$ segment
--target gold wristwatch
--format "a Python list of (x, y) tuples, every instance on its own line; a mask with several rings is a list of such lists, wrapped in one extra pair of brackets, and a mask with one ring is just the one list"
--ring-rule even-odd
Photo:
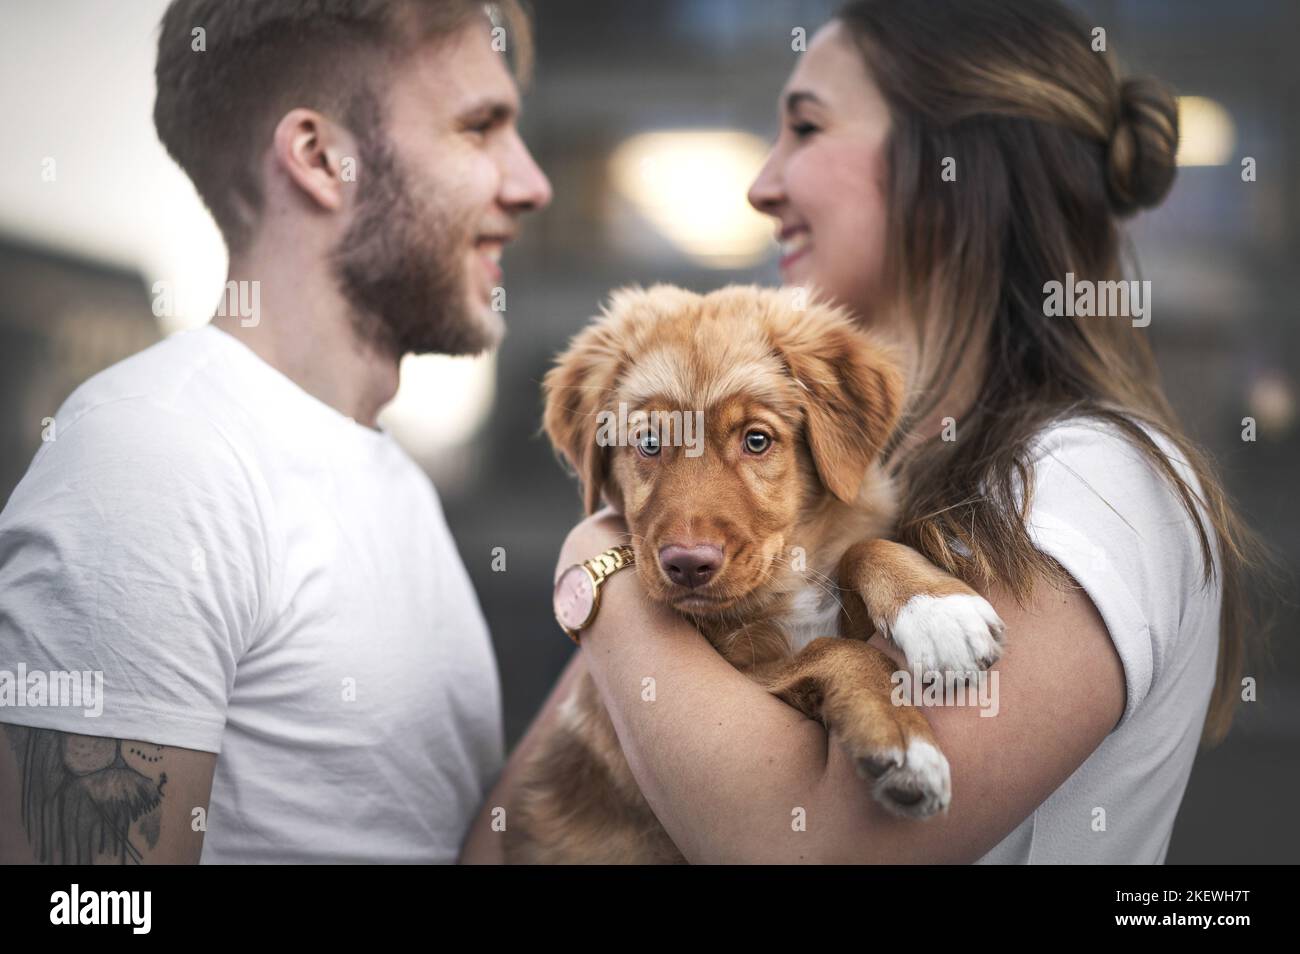
[(580, 645), (578, 633), (590, 624), (598, 610), (602, 585), (608, 577), (622, 568), (634, 565), (634, 552), (632, 546), (622, 545), (606, 550), (593, 558), (571, 566), (562, 573), (555, 586), (553, 603), (556, 619), (560, 626), (575, 643)]

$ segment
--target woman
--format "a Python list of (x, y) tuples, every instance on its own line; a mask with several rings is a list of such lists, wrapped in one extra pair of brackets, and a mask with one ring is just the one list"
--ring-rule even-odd
[[(970, 707), (925, 709), (952, 769), (952, 806), (948, 815), (914, 823), (887, 816), (828, 733), (733, 670), (686, 621), (646, 600), (633, 573), (614, 574), (605, 585), (599, 613), (538, 720), (545, 724), (581, 666), (591, 671), (645, 797), (685, 857), (694, 862), (1162, 862), (1200, 738), (1216, 742), (1230, 726), (1247, 624), (1242, 581), (1247, 536), (1204, 461), (1181, 434), (1160, 389), (1142, 321), (1133, 315), (1060, 318), (1045, 307), (1045, 284), (1121, 279), (1117, 219), (1159, 202), (1172, 184), (1177, 137), (1175, 101), (1155, 82), (1117, 79), (1087, 27), (1051, 0), (930, 0), (921, 4), (868, 0), (851, 5), (814, 37), (781, 96), (782, 131), (749, 199), (778, 223), (785, 283), (816, 286), (905, 349), (914, 400), (890, 454), (905, 500), (898, 536), (979, 589), (1009, 626), (993, 719)], [(556, 572), (623, 541), (621, 521), (606, 512), (579, 525), (564, 544)], [(534, 725), (487, 804), (500, 806), (538, 729)], [(497, 851), (482, 819), (466, 845), (466, 860), (489, 857)], [(656, 702), (641, 701), (642, 678), (657, 680)]]

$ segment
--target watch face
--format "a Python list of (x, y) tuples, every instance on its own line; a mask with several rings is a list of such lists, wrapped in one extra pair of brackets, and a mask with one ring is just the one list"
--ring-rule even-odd
[(564, 572), (557, 583), (554, 593), (554, 609), (557, 620), (568, 630), (580, 630), (588, 621), (594, 607), (594, 591), (591, 579), (582, 566), (574, 565)]

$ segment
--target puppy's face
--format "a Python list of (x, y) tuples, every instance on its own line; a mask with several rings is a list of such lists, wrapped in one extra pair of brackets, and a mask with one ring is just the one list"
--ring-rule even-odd
[(868, 476), (897, 417), (902, 387), (900, 374), (886, 353), (839, 311), (817, 304), (796, 308), (789, 292), (736, 286), (702, 296), (666, 286), (615, 293), (603, 318), (582, 332), (547, 376), (545, 426), (554, 445), (582, 476), (588, 513), (595, 511), (602, 496), (623, 513), (631, 532), (640, 576), (649, 595), (695, 616), (739, 615), (756, 610), (803, 579), (797, 552), (811, 523), (833, 521), (835, 509), (862, 506)]

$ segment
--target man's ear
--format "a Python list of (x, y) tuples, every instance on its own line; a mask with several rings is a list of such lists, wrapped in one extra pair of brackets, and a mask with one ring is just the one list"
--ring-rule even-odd
[(288, 111), (276, 125), (273, 136), (273, 146), (275, 161), (294, 184), (320, 207), (334, 211), (341, 207), (343, 199), (343, 182), (340, 173), (340, 157), (346, 145), (344, 131), (314, 110), (299, 107)]
[(900, 416), (905, 389), (903, 372), (891, 352), (839, 311), (823, 305), (811, 304), (797, 311), (787, 307), (773, 317), (771, 330), (774, 346), (803, 392), (807, 437), (817, 470), (825, 486), (839, 499), (849, 504), (855, 501), (868, 470), (879, 457)]

